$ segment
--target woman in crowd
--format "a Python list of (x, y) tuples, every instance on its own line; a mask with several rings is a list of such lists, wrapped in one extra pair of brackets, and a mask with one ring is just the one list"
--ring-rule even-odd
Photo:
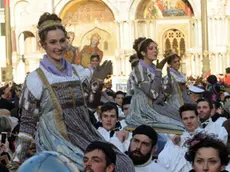
[[(35, 135), (35, 141), (37, 152), (46, 151), (54, 151), (59, 153), (70, 159), (76, 164), (80, 171), (83, 171), (83, 154), (88, 145), (93, 141), (103, 139), (90, 122), (88, 111), (95, 109), (100, 102), (103, 79), (112, 73), (112, 62), (106, 61), (91, 74), (90, 70), (74, 64), (72, 65), (63, 58), (63, 55), (66, 50), (67, 45), (66, 40), (67, 34), (65, 29), (61, 22), (61, 19), (55, 14), (44, 13), (40, 18), (38, 24), (38, 32), (40, 39), (40, 43), (46, 53), (41, 61), (38, 69), (28, 75), (24, 84), (20, 101), (20, 107), (22, 108), (20, 129), (17, 141), (17, 146), (13, 161), (10, 165), (11, 169), (20, 165), (26, 158), (31, 141)], [(124, 172), (133, 172), (134, 170), (132, 163), (126, 156), (114, 148), (117, 155), (117, 159), (116, 170)]]
[(139, 60), (138, 64), (134, 67), (130, 75), (131, 83), (133, 84), (132, 88), (134, 88), (134, 93), (131, 104), (131, 109), (130, 114), (127, 119), (127, 123), (135, 125), (145, 124), (156, 125), (161, 127), (163, 126), (167, 128), (177, 128), (175, 129), (181, 128), (182, 125), (180, 121), (179, 112), (174, 108), (164, 102), (164, 97), (162, 87), (162, 74), (161, 70), (165, 64), (167, 60), (166, 58), (156, 65), (152, 63), (157, 59), (158, 53), (157, 44), (151, 39), (142, 38), (142, 37), (135, 40), (133, 48), (135, 49)]
[(228, 172), (225, 170), (225, 166), (227, 166), (229, 161), (228, 156), (227, 148), (223, 142), (212, 135), (208, 135), (204, 133), (199, 133), (193, 137), (188, 143), (189, 147), (188, 151), (185, 156), (186, 160), (190, 162), (191, 163), (193, 168), (194, 169), (189, 172)]
[(185, 103), (191, 103), (195, 104), (196, 103), (192, 101), (187, 92), (186, 87), (186, 77), (180, 72), (179, 71), (181, 64), (180, 65), (181, 58), (178, 56), (179, 55), (171, 50), (166, 50), (164, 57), (168, 59), (167, 62), (169, 66), (169, 74), (171, 78), (171, 80), (170, 78), (171, 83), (167, 83), (169, 82), (169, 76), (167, 75), (164, 79), (164, 84), (166, 84), (166, 83), (171, 85), (171, 87), (166, 87), (170, 89), (165, 90), (166, 94), (168, 95), (167, 102), (174, 107), (179, 110), (180, 107)]

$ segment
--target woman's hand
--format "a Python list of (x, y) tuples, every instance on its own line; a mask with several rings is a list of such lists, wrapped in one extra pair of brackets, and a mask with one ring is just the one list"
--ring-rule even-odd
[(103, 81), (108, 75), (112, 75), (113, 68), (112, 63), (111, 61), (107, 61), (106, 59), (102, 65), (97, 67), (94, 71), (92, 79), (95, 80), (101, 80)]

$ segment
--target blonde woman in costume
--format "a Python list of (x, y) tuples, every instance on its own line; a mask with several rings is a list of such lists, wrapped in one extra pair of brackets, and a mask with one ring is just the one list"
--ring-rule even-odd
[[(63, 57), (66, 47), (66, 32), (59, 17), (55, 14), (44, 13), (40, 18), (38, 24), (38, 33), (40, 38), (40, 42), (46, 53), (41, 61), (38, 69), (30, 73), (26, 79), (20, 101), (20, 106), (22, 109), (20, 129), (16, 146), (16, 152), (14, 156), (13, 161), (10, 165), (11, 169), (16, 167), (21, 164), (25, 160), (31, 141), (35, 135), (36, 148), (38, 152), (45, 151), (55, 151), (65, 156), (73, 161), (81, 172), (83, 170), (83, 158), (84, 152), (87, 147), (92, 141), (99, 140), (103, 141), (102, 137), (91, 124), (89, 117), (88, 110), (96, 109), (100, 99), (100, 93), (102, 88), (102, 84), (105, 77), (112, 72), (112, 63), (106, 60), (100, 67), (96, 69), (92, 76), (90, 70), (77, 65), (68, 63)], [(116, 171), (121, 172), (133, 172), (134, 170), (131, 160), (125, 155), (121, 153), (118, 149), (114, 148), (117, 158)], [(37, 126), (38, 121), (39, 125)]]

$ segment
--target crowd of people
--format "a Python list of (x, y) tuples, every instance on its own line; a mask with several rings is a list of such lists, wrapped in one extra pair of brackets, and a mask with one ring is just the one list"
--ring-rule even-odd
[[(230, 156), (230, 85), (229, 81), (230, 73), (230, 68), (226, 68), (226, 79), (221, 81), (214, 75), (188, 83), (187, 79), (180, 71), (180, 56), (172, 50), (167, 50), (162, 61), (157, 60), (158, 52), (157, 43), (149, 38), (140, 37), (134, 41), (133, 49), (137, 52), (130, 56), (132, 71), (128, 80), (126, 93), (121, 91), (114, 92), (110, 83), (104, 84), (104, 80), (109, 78), (112, 73), (112, 61), (105, 61), (100, 65), (101, 59), (99, 54), (93, 54), (90, 58), (90, 64), (87, 68), (80, 65), (70, 64), (63, 56), (67, 47), (67, 33), (59, 17), (55, 14), (44, 13), (40, 18), (38, 24), (38, 34), (40, 38), (40, 44), (46, 53), (40, 63), (39, 68), (29, 74), (26, 78), (24, 84), (20, 85), (9, 83), (0, 88), (0, 131), (1, 135), (0, 160), (0, 171), (18, 170), (19, 172), (30, 171), (34, 169), (42, 171), (57, 171), (112, 172), (190, 172), (218, 172), (230, 170), (229, 160)], [(167, 74), (163, 77), (162, 70), (167, 63)]]

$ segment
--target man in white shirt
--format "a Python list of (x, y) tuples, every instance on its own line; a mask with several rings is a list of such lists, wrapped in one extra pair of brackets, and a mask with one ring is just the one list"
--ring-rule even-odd
[(214, 112), (215, 115), (211, 116), (211, 112), (213, 108), (213, 105), (209, 100), (205, 99), (199, 99), (197, 102), (197, 107), (198, 115), (200, 119), (202, 128), (209, 133), (215, 134), (215, 135), (225, 143), (227, 143), (228, 135), (227, 131), (226, 130), (223, 125), (223, 124), (227, 119), (223, 117), (222, 117)]
[(94, 142), (92, 142), (87, 148), (85, 152), (83, 160), (84, 166), (84, 172), (114, 172), (115, 170), (116, 159), (116, 155), (112, 148), (110, 144), (102, 142), (96, 141)]
[(128, 136), (127, 132), (122, 130), (120, 132), (120, 128), (121, 127), (117, 126), (118, 122), (118, 109), (115, 103), (110, 102), (106, 102), (108, 103), (103, 104), (101, 108), (101, 114), (99, 115), (99, 119), (101, 123), (101, 127), (98, 128), (98, 130), (105, 140), (113, 144), (122, 152), (124, 152), (124, 147), (123, 143), (124, 143)]
[(168, 172), (187, 172), (191, 170), (192, 168), (190, 163), (185, 160), (184, 156), (187, 151), (187, 147), (186, 142), (193, 137), (193, 135), (203, 130), (199, 128), (199, 119), (196, 105), (192, 104), (183, 104), (185, 105), (181, 106), (179, 110), (182, 123), (183, 123), (185, 130), (181, 136), (175, 135), (177, 136), (171, 136), (171, 140), (169, 138), (164, 148), (158, 157), (158, 163), (162, 165), (163, 167), (167, 169)]
[(142, 125), (138, 127), (133, 131), (133, 136), (130, 143), (129, 149), (127, 153), (128, 155), (132, 160), (134, 164), (135, 168), (135, 172), (166, 172), (166, 170), (160, 165), (154, 161), (152, 160), (152, 156), (156, 149), (157, 138), (157, 134), (153, 128), (149, 126), (145, 125)]

